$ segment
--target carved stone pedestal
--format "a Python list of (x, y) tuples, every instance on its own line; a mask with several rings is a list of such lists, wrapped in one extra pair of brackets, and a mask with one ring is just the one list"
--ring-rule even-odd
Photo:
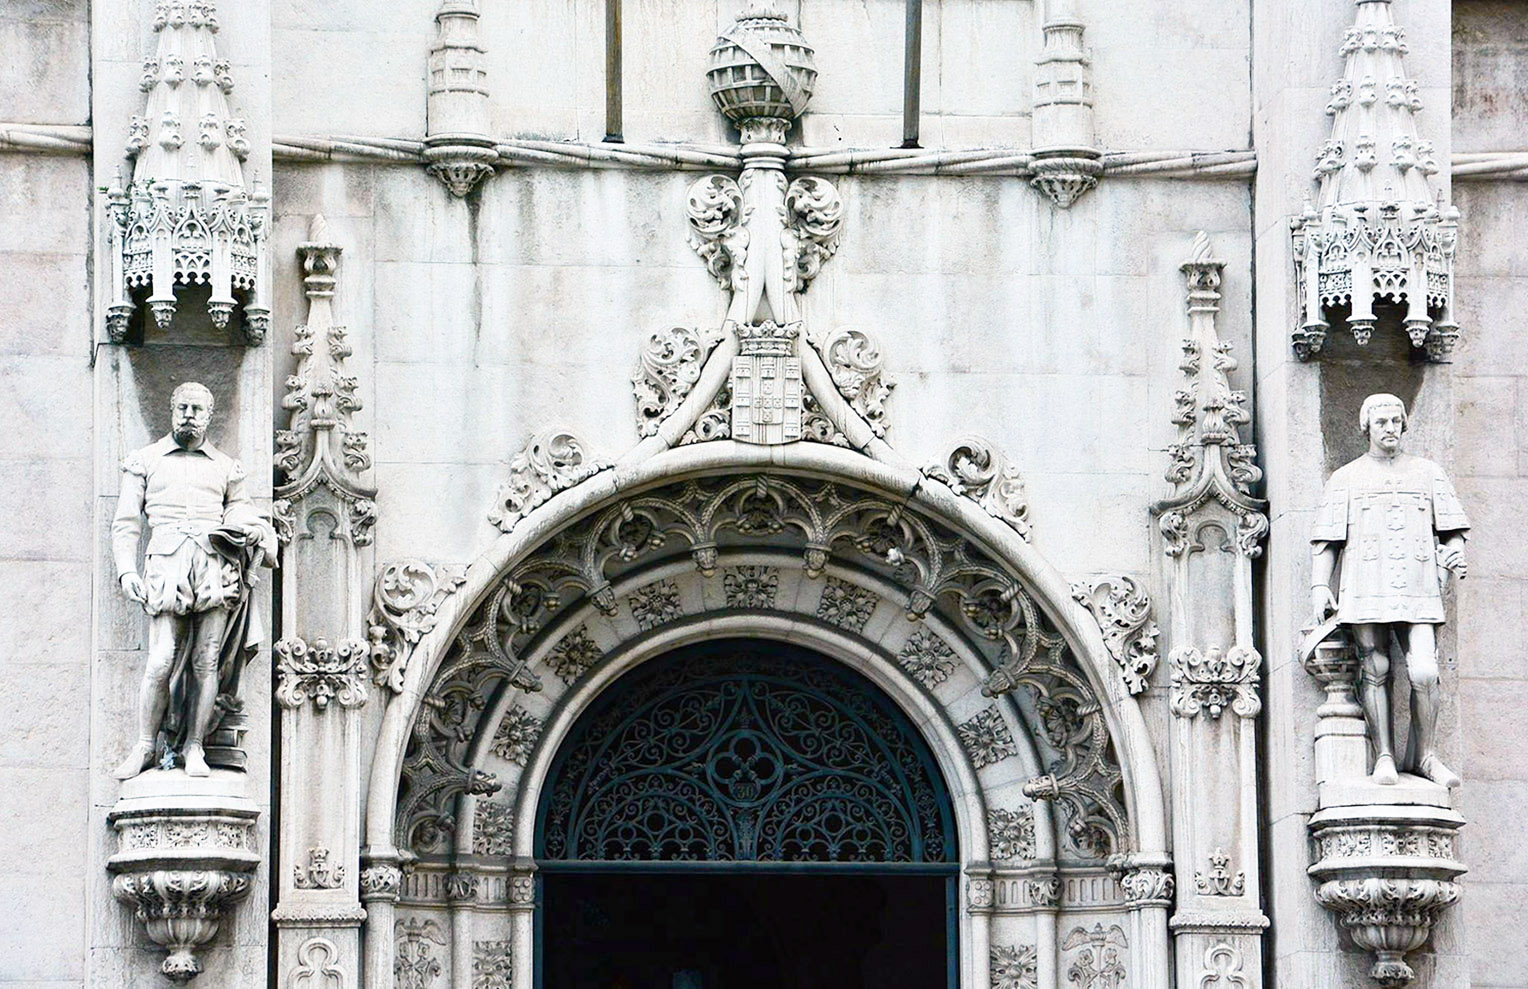
[(193, 778), (178, 770), (151, 770), (123, 784), (121, 796), (107, 818), (118, 834), (118, 850), (106, 863), (113, 876), (113, 893), (118, 900), (133, 908), (153, 941), (170, 952), (160, 970), (176, 983), (185, 983), (202, 971), (193, 951), (215, 938), (224, 913), (249, 892), (253, 873), (261, 863), (253, 834), (259, 809), (245, 794), (245, 774), (215, 769), (209, 777)]
[(1460, 889), (1454, 880), (1467, 870), (1455, 857), (1456, 836), (1465, 819), (1449, 807), (1448, 790), (1429, 781), (1403, 774), (1397, 786), (1382, 786), (1363, 779), (1321, 784), (1322, 807), (1308, 823), (1319, 859), (1307, 871), (1318, 884), (1315, 899), (1334, 914), (1357, 946), (1376, 956), (1369, 976), (1388, 989), (1409, 985), (1415, 974), (1403, 956), (1424, 945), (1439, 914), (1458, 900)]

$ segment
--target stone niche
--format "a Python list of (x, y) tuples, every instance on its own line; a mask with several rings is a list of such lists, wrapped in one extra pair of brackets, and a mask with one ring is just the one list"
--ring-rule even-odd
[(175, 983), (185, 984), (202, 970), (195, 951), (215, 938), (226, 910), (249, 894), (260, 860), (254, 835), (259, 809), (246, 794), (245, 773), (214, 769), (209, 777), (191, 777), (178, 770), (150, 770), (124, 783), (118, 800), (107, 818), (117, 835), (117, 850), (107, 862), (114, 896), (131, 909), (146, 928), (149, 938), (168, 952), (160, 971)]

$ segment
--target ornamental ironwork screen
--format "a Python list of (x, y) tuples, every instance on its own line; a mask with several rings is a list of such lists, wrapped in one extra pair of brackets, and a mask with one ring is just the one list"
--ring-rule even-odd
[(806, 649), (764, 640), (719, 640), (681, 649), (646, 664), (618, 680), (579, 718), (553, 764), (539, 813), (537, 856), (550, 860), (886, 863), (944, 863), (956, 861), (952, 808), (930, 750), (900, 711), (866, 678)]

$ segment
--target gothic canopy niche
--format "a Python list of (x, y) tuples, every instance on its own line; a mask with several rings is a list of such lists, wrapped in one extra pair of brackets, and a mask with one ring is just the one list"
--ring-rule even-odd
[(170, 333), (181, 303), (194, 300), (218, 330), (228, 326), (237, 312), (245, 341), (260, 344), (269, 330), (270, 310), (266, 248), (268, 197), (246, 191), (242, 165), (251, 151), (244, 120), (231, 112), (228, 98), (234, 87), (228, 58), (220, 57), (214, 40), (220, 26), (213, 0), (159, 0), (154, 9), (155, 53), (144, 58), (139, 86), (144, 93), (144, 113), (132, 117), (126, 151), (131, 167), (125, 186), (120, 172), (106, 191), (110, 266), (110, 300), (105, 313), (108, 338), (118, 344), (141, 334), (141, 306), (146, 306), (159, 330)]
[(1376, 326), (1376, 302), (1405, 307), (1400, 321), (1412, 344), (1434, 361), (1448, 361), (1460, 331), (1454, 319), (1454, 272), (1458, 209), (1446, 204), (1436, 178), (1441, 168), (1432, 142), (1420, 139), (1415, 116), (1422, 108), (1417, 80), (1406, 77), (1402, 58), (1408, 51), (1403, 29), (1394, 23), (1390, 0), (1358, 0), (1355, 24), (1346, 31), (1341, 48), (1345, 71), (1332, 88), (1326, 111), (1332, 118), (1330, 136), (1317, 153), (1314, 177), (1319, 186), (1318, 201), (1293, 220), (1294, 252), (1302, 324), (1293, 332), (1294, 351), (1301, 361), (1320, 353), (1330, 324), (1347, 307), (1347, 322), (1358, 344), (1367, 344)]

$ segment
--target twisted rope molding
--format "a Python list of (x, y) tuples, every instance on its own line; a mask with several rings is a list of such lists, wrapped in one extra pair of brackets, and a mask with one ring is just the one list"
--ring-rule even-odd
[[(806, 149), (793, 152), (788, 166), (795, 170), (831, 174), (900, 175), (989, 175), (1030, 177), (1033, 154), (1015, 148), (931, 149)], [(495, 147), (503, 163), (530, 166), (698, 170), (741, 167), (736, 147), (680, 144), (611, 144), (518, 139), (500, 141)], [(1250, 177), (1257, 169), (1256, 151), (1170, 151), (1105, 152), (1101, 159), (1105, 176), (1224, 179)], [(273, 139), (273, 159), (285, 162), (425, 163), (423, 141), (353, 136), (320, 138), (280, 136)], [(92, 128), (88, 125), (53, 125), (0, 123), (0, 152), (85, 156), (92, 152)], [(1528, 151), (1456, 152), (1450, 160), (1455, 181), (1528, 181)]]

